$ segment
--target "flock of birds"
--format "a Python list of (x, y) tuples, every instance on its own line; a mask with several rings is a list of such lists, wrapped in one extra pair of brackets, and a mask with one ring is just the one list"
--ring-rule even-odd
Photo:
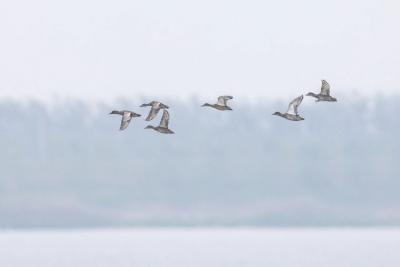
[[(152, 129), (160, 133), (167, 134), (175, 134), (168, 126), (170, 116), (167, 110), (170, 107), (158, 101), (153, 101), (147, 104), (143, 104), (139, 107), (151, 107), (150, 111), (147, 117), (146, 116), (146, 121), (151, 121), (156, 117), (160, 110), (163, 110), (163, 114), (160, 122), (158, 126), (154, 126), (150, 125), (146, 126), (145, 129)], [(300, 121), (305, 119), (298, 114), (298, 109), (303, 99), (303, 95), (299, 96), (290, 102), (287, 110), (285, 113), (277, 112), (273, 114), (281, 117), (291, 121)], [(312, 92), (306, 94), (306, 96), (310, 96), (316, 98), (316, 102), (323, 101), (331, 102), (335, 102), (338, 100), (330, 95), (330, 85), (326, 80), (322, 80), (322, 84), (321, 88), (320, 93), (317, 94)], [(120, 130), (125, 130), (129, 125), (133, 117), (140, 117), (141, 115), (136, 113), (132, 111), (124, 110), (120, 111), (114, 110), (109, 114), (114, 114), (121, 115), (122, 117), (120, 128)], [(206, 103), (201, 106), (206, 107), (210, 107), (222, 111), (229, 110), (233, 109), (227, 105), (227, 102), (234, 98), (231, 96), (219, 96), (216, 104), (212, 104)]]

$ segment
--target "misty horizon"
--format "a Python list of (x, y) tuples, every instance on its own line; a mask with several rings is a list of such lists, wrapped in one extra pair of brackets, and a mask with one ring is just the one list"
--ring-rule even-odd
[[(232, 102), (233, 112), (220, 112), (200, 107), (200, 100), (166, 102), (170, 105), (170, 128), (177, 133), (172, 136), (166, 136), (144, 129), (147, 124), (159, 124), (160, 115), (151, 122), (143, 121), (148, 109), (136, 107), (136, 102), (124, 101), (114, 104), (87, 105), (81, 101), (67, 101), (62, 105), (47, 106), (36, 101), (24, 103), (0, 101), (0, 124), (3, 168), (0, 180), (2, 200), (0, 204), (1, 227), (77, 227), (151, 225), (228, 225), (279, 226), (398, 225), (400, 221), (398, 206), (400, 202), (397, 192), (400, 171), (396, 163), (400, 151), (396, 141), (400, 133), (398, 119), (392, 115), (399, 112), (400, 95), (388, 97), (340, 99), (338, 103), (316, 103), (307, 96), (299, 111), (307, 120), (300, 122), (290, 122), (272, 116), (272, 111), (286, 111), (288, 101), (272, 101), (267, 104), (246, 104), (235, 98)], [(129, 108), (141, 114), (141, 118), (133, 120), (127, 130), (119, 132), (120, 117), (108, 115), (111, 109)]]

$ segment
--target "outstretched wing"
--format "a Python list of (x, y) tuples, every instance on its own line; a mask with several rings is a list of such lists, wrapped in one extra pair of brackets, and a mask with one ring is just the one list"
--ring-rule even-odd
[(109, 114), (114, 114), (123, 115), (123, 112), (121, 111), (114, 110)]
[(160, 122), (160, 125), (159, 126), (164, 128), (168, 128), (169, 120), (169, 112), (165, 109), (164, 109), (162, 118)]
[(167, 109), (170, 107), (160, 102), (158, 102), (159, 104), (159, 108), (161, 109), (165, 108), (163, 109)]
[(330, 87), (329, 83), (325, 80), (322, 80), (321, 93), (321, 95), (324, 95), (329, 96), (330, 94)]
[(159, 102), (155, 102), (152, 106), (152, 107), (146, 119), (146, 121), (149, 121), (153, 119), (157, 116), (158, 113), (161, 108), (160, 109), (160, 104)]
[(217, 104), (221, 106), (225, 106), (227, 105), (227, 101), (233, 99), (233, 97), (231, 96), (219, 96), (218, 98), (218, 102)]
[(131, 114), (130, 112), (124, 112), (122, 118), (120, 128), (120, 130), (124, 130), (128, 127), (131, 120), (132, 119)]
[(290, 103), (288, 108), (287, 113), (291, 114), (298, 115), (298, 108), (301, 103), (303, 99), (303, 95), (300, 96), (296, 98), (292, 101)]

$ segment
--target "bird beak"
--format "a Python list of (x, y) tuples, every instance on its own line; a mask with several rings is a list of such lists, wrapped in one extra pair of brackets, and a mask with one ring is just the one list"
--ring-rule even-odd
[(149, 104), (143, 104), (141, 105), (139, 106), (141, 107), (145, 107)]

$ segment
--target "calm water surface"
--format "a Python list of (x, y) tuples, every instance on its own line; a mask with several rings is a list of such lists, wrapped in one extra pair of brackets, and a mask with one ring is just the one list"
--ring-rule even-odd
[(154, 266), (167, 267), (190, 267), (261, 266), (286, 267), (290, 266), (319, 267), (330, 266), (351, 267), (400, 266), (400, 229), (238, 229), (234, 228), (220, 229), (189, 229), (129, 229), (107, 230), (25, 231), (0, 231), (0, 266), (5, 267), (91, 267), (117, 266), (130, 267)]

